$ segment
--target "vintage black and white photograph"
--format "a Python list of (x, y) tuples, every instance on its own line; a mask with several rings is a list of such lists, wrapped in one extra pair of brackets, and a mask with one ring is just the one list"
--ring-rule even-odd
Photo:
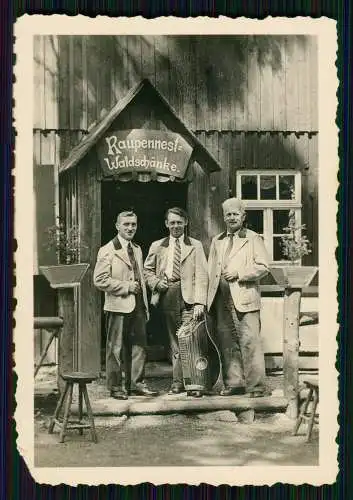
[[(47, 473), (83, 469), (100, 471), (118, 468), (175, 468), (177, 482), (185, 482), (183, 470), (190, 468), (242, 471), (273, 471), (270, 480), (282, 481), (282, 471), (307, 469), (306, 482), (328, 461), (333, 481), (336, 464), (335, 431), (327, 433), (328, 426), (336, 423), (336, 272), (334, 255), (336, 231), (337, 150), (319, 155), (320, 145), (328, 147), (325, 135), (321, 137), (320, 102), (336, 112), (335, 82), (325, 97), (319, 100), (320, 74), (335, 75), (335, 35), (326, 68), (319, 70), (320, 46), (326, 34), (285, 25), (282, 30), (171, 30), (112, 30), (49, 31), (42, 28), (28, 36), (31, 73), (18, 75), (28, 93), (21, 101), (33, 100), (25, 134), (30, 142), (26, 165), (19, 161), (16, 177), (25, 169), (33, 175), (26, 186), (29, 203), (22, 213), (33, 244), (26, 251), (28, 286), (23, 296), (31, 304), (25, 332), (17, 332), (17, 339), (27, 336), (28, 392), (20, 385), (17, 401), (25, 391), (33, 417), (32, 466)], [(329, 458), (321, 446), (330, 434), (333, 453)], [(17, 230), (21, 269), (21, 233)], [(336, 35), (329, 22), (327, 34)], [(93, 484), (92, 471), (85, 481)], [(326, 381), (332, 376), (333, 391)], [(329, 117), (334, 127), (335, 113)]]

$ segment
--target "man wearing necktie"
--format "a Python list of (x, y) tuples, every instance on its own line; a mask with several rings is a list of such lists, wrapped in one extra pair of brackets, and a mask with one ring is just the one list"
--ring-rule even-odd
[(242, 201), (235, 198), (230, 198), (223, 203), (223, 213), (227, 231), (214, 237), (211, 244), (208, 264), (209, 272), (209, 286), (207, 303), (208, 309), (214, 314), (216, 321), (215, 333), (221, 353), (224, 387), (220, 394), (226, 396), (248, 392), (253, 397), (258, 397), (268, 393), (265, 387), (265, 363), (260, 334), (260, 299), (259, 280), (268, 273), (268, 258), (262, 238), (255, 232), (243, 227), (245, 216), (245, 209)]
[[(157, 394), (149, 390), (144, 380), (144, 374), (146, 358), (146, 322), (148, 318), (148, 307), (146, 289), (143, 273), (143, 262), (141, 248), (132, 241), (137, 229), (137, 215), (131, 211), (125, 211), (118, 214), (116, 225), (117, 233), (116, 237), (99, 249), (93, 278), (95, 286), (100, 290), (105, 292), (105, 299), (104, 308), (106, 319), (106, 332), (107, 336), (106, 355), (106, 372), (107, 384), (111, 397), (118, 399), (127, 399), (130, 392), (140, 395), (151, 396)], [(125, 386), (123, 389), (122, 378), (122, 362), (124, 363), (125, 381)]]
[(152, 292), (152, 303), (156, 304), (158, 302), (164, 315), (172, 355), (173, 373), (173, 380), (169, 392), (176, 394), (184, 391), (183, 377), (177, 337), (176, 332), (184, 319), (191, 317), (198, 319), (202, 318), (206, 304), (208, 280), (207, 269), (207, 262), (201, 242), (186, 235), (185, 230), (188, 223), (188, 214), (180, 208), (176, 207), (168, 210), (165, 217), (165, 223), (170, 235), (152, 243), (144, 265), (144, 271), (147, 284)]

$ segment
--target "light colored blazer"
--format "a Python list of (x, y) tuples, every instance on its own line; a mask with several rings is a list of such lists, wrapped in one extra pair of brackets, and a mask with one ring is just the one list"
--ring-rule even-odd
[[(195, 239), (184, 235), (184, 244), (181, 256), (181, 289), (183, 300), (189, 304), (199, 304), (206, 305), (208, 281), (207, 262), (201, 242)], [(152, 243), (144, 265), (144, 274), (148, 286), (152, 291), (152, 303), (157, 303), (159, 294), (155, 289), (156, 285), (163, 277), (167, 266), (169, 246), (169, 236)]]
[[(241, 312), (246, 312), (259, 310), (261, 305), (261, 297), (258, 282), (263, 277), (269, 272), (268, 263), (268, 256), (262, 238), (256, 232), (243, 228), (238, 232), (238, 237), (234, 239), (233, 247), (229, 257), (229, 262), (227, 267), (230, 272), (237, 271), (239, 275), (239, 279), (229, 282), (230, 290), (235, 308)], [(209, 278), (209, 285), (207, 302), (208, 310), (210, 310), (218, 288), (221, 275), (222, 267), (224, 237), (225, 239), (228, 233), (224, 232), (215, 236), (212, 240), (208, 262)]]
[[(113, 312), (124, 313), (129, 313), (133, 311), (136, 303), (134, 294), (128, 292), (129, 285), (134, 279), (133, 269), (129, 258), (126, 251), (122, 247), (118, 237), (115, 238), (99, 249), (97, 260), (93, 276), (94, 285), (100, 290), (105, 292), (105, 297), (104, 310)], [(146, 288), (143, 272), (143, 260), (141, 248), (137, 244), (132, 243), (133, 252), (140, 271), (141, 284), (144, 302), (146, 310), (146, 319), (148, 319), (148, 306)]]

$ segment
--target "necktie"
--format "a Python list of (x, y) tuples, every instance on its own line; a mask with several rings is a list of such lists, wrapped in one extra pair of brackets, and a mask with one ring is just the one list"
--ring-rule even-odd
[(181, 251), (180, 243), (179, 239), (176, 239), (175, 242), (174, 249), (173, 262), (172, 281), (179, 281), (180, 279), (180, 271)]
[(138, 266), (136, 261), (131, 243), (129, 242), (127, 246), (127, 250), (130, 261), (133, 269), (135, 282), (136, 281), (139, 281), (140, 283), (140, 275)]
[(223, 267), (224, 269), (227, 265), (229, 259), (229, 255), (232, 249), (233, 245), (233, 239), (234, 235), (231, 233), (229, 233), (228, 238), (228, 243), (224, 254), (223, 263)]

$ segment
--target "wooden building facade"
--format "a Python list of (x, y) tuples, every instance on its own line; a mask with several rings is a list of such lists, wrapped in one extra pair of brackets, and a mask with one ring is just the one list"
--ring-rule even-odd
[[(81, 303), (81, 368), (97, 367), (98, 359), (96, 352), (102, 338), (101, 296), (92, 286), (92, 274), (98, 248), (113, 236), (116, 211), (127, 204), (135, 206), (141, 213), (140, 231), (137, 236), (145, 254), (151, 241), (161, 236), (164, 210), (171, 205), (183, 205), (190, 213), (190, 233), (202, 241), (207, 254), (212, 236), (223, 229), (221, 203), (229, 194), (246, 199), (248, 224), (263, 236), (273, 263), (283, 261), (279, 240), (291, 209), (295, 211), (298, 223), (306, 224), (308, 237), (312, 243), (312, 253), (303, 259), (303, 264), (318, 265), (318, 122), (317, 99), (317, 47), (315, 37), (303, 36), (37, 36), (34, 40), (34, 167), (36, 210), (36, 243), (34, 264), (35, 314), (50, 315), (56, 306), (55, 294), (48, 303), (49, 289), (39, 275), (38, 265), (55, 264), (55, 253), (46, 250), (46, 228), (55, 223), (55, 216), (62, 215), (68, 227), (79, 224), (82, 241), (80, 260), (91, 265), (85, 278)], [(205, 167), (208, 159), (199, 154), (196, 161), (194, 155), (183, 182), (159, 182), (155, 177), (144, 183), (135, 177), (128, 182), (102, 179), (95, 148), (102, 136), (97, 134), (97, 144), (84, 155), (79, 152), (110, 117), (111, 121), (105, 130), (117, 123), (119, 130), (148, 129), (190, 134), (192, 146), (213, 159), (220, 169)], [(156, 91), (171, 112), (164, 121), (143, 90), (130, 107), (123, 100), (145, 85)], [(125, 115), (111, 113), (120, 106)], [(79, 161), (73, 161), (78, 151)]]

